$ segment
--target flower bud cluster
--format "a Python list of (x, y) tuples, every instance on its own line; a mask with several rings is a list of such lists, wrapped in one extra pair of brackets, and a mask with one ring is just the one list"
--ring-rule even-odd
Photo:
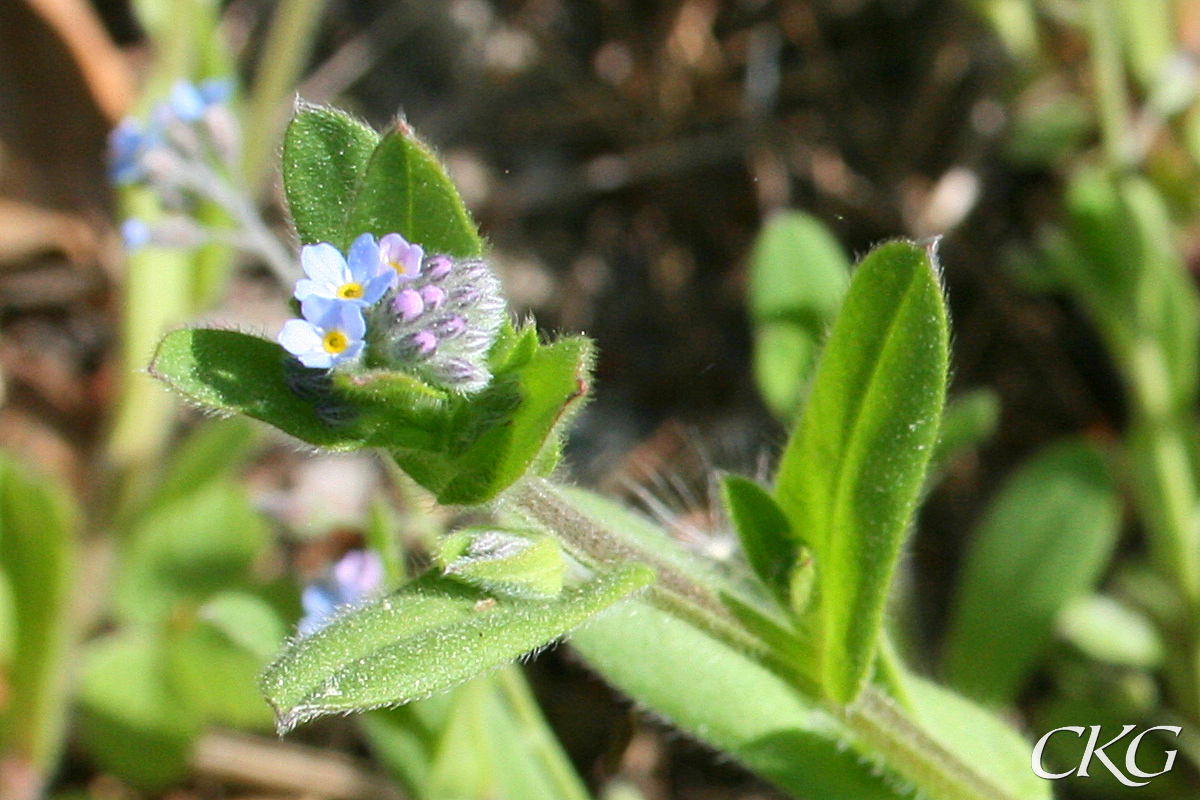
[(486, 357), (505, 319), (505, 307), (497, 278), (483, 260), (456, 260), (440, 254), (426, 256), (421, 246), (408, 242), (398, 233), (389, 233), (377, 241), (371, 234), (362, 234), (353, 242), (346, 257), (334, 246), (325, 242), (303, 247), (300, 260), (305, 276), (296, 283), (294, 295), (300, 302), (302, 318), (287, 321), (277, 341), (306, 367), (321, 369), (350, 368), (365, 363), (369, 366), (409, 372), (438, 387), (465, 394), (481, 390), (492, 380)]

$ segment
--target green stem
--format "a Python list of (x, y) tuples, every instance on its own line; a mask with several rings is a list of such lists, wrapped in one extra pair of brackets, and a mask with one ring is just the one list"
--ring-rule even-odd
[(911, 720), (894, 700), (874, 687), (868, 685), (851, 705), (842, 710), (841, 717), (857, 738), (883, 757), (887, 764), (921, 791), (928, 800), (1019, 800), (993, 785), (937, 742)]
[(1099, 113), (1103, 147), (1107, 161), (1115, 171), (1128, 165), (1130, 153), (1127, 122), (1130, 118), (1118, 29), (1116, 25), (1117, 14), (1111, 0), (1088, 0), (1088, 22), (1091, 34), (1091, 56), (1097, 108)]
[(761, 641), (741, 627), (723, 604), (706, 588), (656, 554), (645, 551), (600, 526), (590, 517), (580, 512), (548, 482), (530, 479), (513, 490), (515, 510), (557, 536), (574, 558), (589, 567), (637, 560), (652, 567), (659, 573), (657, 583), (650, 589), (649, 600), (663, 610), (683, 619), (794, 684), (798, 679), (796, 671)]
[(1156, 512), (1146, 516), (1152, 527), (1151, 535), (1160, 552), (1158, 557), (1163, 569), (1172, 576), (1181, 594), (1193, 609), (1200, 605), (1200, 549), (1195, 530), (1196, 480), (1189, 452), (1190, 448), (1172, 407), (1171, 384), (1164, 354), (1156, 343), (1149, 341), (1135, 349), (1126, 369), (1136, 402), (1137, 428), (1143, 431), (1139, 441), (1135, 438), (1135, 445), (1142, 448), (1149, 475), (1152, 496), (1145, 499)]
[(286, 109), (284, 103), (288, 94), (292, 92), (307, 59), (324, 4), (318, 0), (279, 0), (263, 49), (248, 105), (243, 154), (243, 164), (247, 185), (254, 188), (259, 186), (267, 173), (266, 166), (273, 154)]
[(500, 688), (512, 711), (515, 721), (525, 737), (532, 751), (541, 763), (555, 790), (554, 797), (558, 800), (590, 800), (589, 794), (556, 738), (549, 729), (540, 709), (519, 667), (511, 666), (500, 671), (497, 678)]

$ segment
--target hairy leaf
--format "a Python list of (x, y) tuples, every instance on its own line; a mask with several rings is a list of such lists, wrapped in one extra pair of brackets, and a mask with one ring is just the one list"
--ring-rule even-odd
[(768, 491), (755, 482), (742, 477), (730, 475), (724, 477), (722, 489), (725, 506), (737, 532), (744, 554), (755, 573), (783, 608), (791, 608), (791, 579), (800, 545), (796, 542), (787, 519)]
[(400, 704), (442, 691), (551, 642), (592, 615), (654, 580), (653, 570), (638, 564), (629, 564), (600, 574), (585, 584), (569, 587), (551, 599), (496, 597), (429, 572), (390, 596), (347, 612), (309, 637), (294, 640), (262, 676), (263, 691), (275, 709), (280, 732), (322, 715)]
[(358, 187), (379, 137), (369, 126), (337, 109), (300, 102), (284, 136), (282, 169), (285, 194), (296, 231), (302, 244), (328, 242), (344, 251), (356, 234), (347, 228), (348, 215)]
[(380, 236), (394, 232), (399, 233), (409, 241), (421, 245), (427, 254), (440, 253), (458, 257), (477, 257), (482, 253), (483, 243), (453, 183), (429, 148), (419, 140), (407, 124), (400, 122), (385, 134), (372, 154), (356, 196), (349, 218), (349, 230), (355, 234), (365, 232)]
[[(849, 732), (834, 718), (798, 694), (795, 689), (757, 663), (668, 613), (640, 602), (630, 602), (597, 617), (571, 635), (570, 642), (601, 675), (641, 705), (709, 745), (717, 748), (796, 797), (895, 800), (912, 795), (896, 778), (886, 778), (853, 748)], [(687, 680), (680, 680), (680, 665), (687, 665)]]
[(837, 702), (850, 703), (864, 683), (874, 658), (884, 605), (896, 559), (935, 445), (947, 380), (948, 328), (933, 249), (906, 242), (889, 242), (873, 251), (858, 265), (824, 351), (804, 413), (784, 453), (774, 492), (796, 535), (811, 547), (816, 558), (825, 692)]

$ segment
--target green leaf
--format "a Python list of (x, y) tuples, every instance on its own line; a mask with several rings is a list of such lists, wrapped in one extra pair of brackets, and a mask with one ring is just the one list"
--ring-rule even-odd
[(123, 619), (145, 621), (162, 620), (174, 613), (180, 604), (198, 605), (219, 591), (247, 582), (249, 567), (267, 540), (263, 525), (242, 489), (231, 482), (223, 481), (203, 486), (192, 494), (161, 506), (140, 520), (130, 535), (121, 557), (114, 594), (115, 609)]
[(1066, 198), (1071, 221), (1071, 241), (1057, 244), (1053, 264), (1074, 293), (1081, 298), (1135, 391), (1134, 398), (1145, 413), (1155, 417), (1192, 408), (1196, 395), (1200, 341), (1200, 307), (1189, 272), (1174, 243), (1174, 227), (1162, 196), (1152, 184), (1137, 176), (1114, 177), (1099, 169), (1079, 169), (1072, 177)]
[(234, 331), (194, 328), (177, 330), (165, 336), (149, 369), (153, 375), (194, 401), (223, 412), (237, 412), (268, 423), (305, 442), (334, 451), (373, 446), (436, 447), (446, 436), (447, 396), (402, 373), (369, 373), (353, 378), (300, 367), (277, 343)]
[(546, 475), (557, 462), (560, 433), (587, 398), (593, 355), (591, 341), (583, 337), (565, 337), (551, 344), (538, 347), (521, 367), (496, 375), (489, 387), (472, 396), (455, 398), (448, 442), (441, 450), (390, 448), (401, 467), (421, 485), (435, 493), (442, 504), (477, 504), (489, 501), (530, 471)]
[(403, 786), (406, 795), (422, 800), (521, 800), (528, 798), (583, 800), (589, 796), (537, 707), (518, 665), (509, 665), (490, 675), (477, 678), (444, 694), (398, 708), (369, 712), (359, 719), (373, 752)]
[(590, 796), (542, 716), (518, 666), (510, 665), (492, 676), (470, 682), (458, 690), (449, 709), (448, 723), (441, 732), (429, 775), (428, 797), (470, 800), (524, 800), (528, 798), (545, 798), (549, 800), (586, 800)]
[[(675, 617), (642, 602), (630, 602), (598, 616), (569, 636), (571, 645), (608, 681), (654, 714), (731, 757), (791, 794), (807, 798), (853, 798), (857, 800), (895, 800), (912, 795), (895, 777), (885, 777), (854, 748), (849, 732), (833, 717), (799, 695), (792, 687), (762, 666)], [(686, 665), (686, 679), (681, 681), (681, 665)]]
[(1081, 441), (1069, 441), (1052, 446), (1025, 464), (1003, 487), (981, 521), (966, 556), (945, 650), (945, 671), (952, 685), (968, 696), (992, 705), (1010, 704), (1050, 639), (1056, 615), (1068, 601), (1088, 591), (1106, 566), (1119, 531), (1121, 507), (1101, 455)]
[(357, 189), (380, 137), (372, 128), (341, 111), (300, 101), (284, 136), (282, 169), (285, 194), (296, 231), (302, 244), (329, 242), (344, 252), (356, 233), (346, 225)]
[(477, 257), (482, 254), (483, 243), (453, 183), (428, 147), (420, 141), (406, 123), (398, 122), (382, 139), (372, 154), (356, 196), (349, 218), (348, 237), (367, 231), (379, 237), (396, 231), (409, 241), (421, 245), (427, 254), (439, 253), (457, 257)]
[(801, 212), (788, 211), (775, 215), (765, 224), (754, 245), (749, 278), (748, 305), (754, 324), (755, 346), (755, 373), (760, 392), (769, 408), (781, 419), (791, 419), (798, 409), (817, 351), (839, 307), (848, 282), (849, 260), (838, 242), (818, 220)]
[(936, 741), (996, 787), (1005, 791), (1006, 796), (1023, 800), (1052, 800), (1052, 783), (1037, 777), (1030, 768), (1031, 745), (1008, 725), (994, 715), (953, 692), (916, 676), (906, 675), (904, 682), (906, 695), (912, 706), (913, 716)]
[(198, 619), (218, 630), (232, 643), (259, 658), (264, 664), (272, 658), (286, 637), (286, 629), (275, 608), (265, 600), (246, 591), (232, 590), (217, 593), (196, 611)]
[(752, 257), (748, 299), (751, 314), (756, 321), (790, 319), (809, 328), (817, 338), (823, 335), (822, 329), (837, 313), (848, 282), (850, 263), (843, 248), (819, 220), (803, 212), (787, 211), (772, 216), (764, 226), (755, 243)]
[(1165, 650), (1161, 636), (1147, 617), (1112, 597), (1100, 594), (1079, 596), (1066, 604), (1057, 615), (1055, 626), (1059, 636), (1096, 661), (1113, 665), (1151, 670), (1158, 669), (1162, 664)]
[(891, 242), (872, 251), (858, 266), (824, 351), (804, 413), (783, 455), (774, 494), (797, 536), (810, 545), (816, 559), (825, 691), (836, 701), (848, 704), (862, 687), (873, 659), (891, 576), (935, 444), (945, 393), (948, 357), (948, 327), (933, 249), (906, 242)]
[[(1129, 216), (1128, 236), (1138, 242), (1142, 272), (1136, 308), (1138, 326), (1143, 336), (1153, 341), (1162, 355), (1148, 353), (1145, 344), (1140, 342), (1130, 357), (1132, 361), (1126, 368), (1130, 375), (1140, 375), (1142, 386), (1166, 393), (1159, 408), (1144, 388), (1142, 401), (1152, 415), (1164, 409), (1183, 414), (1189, 418), (1197, 397), (1197, 385), (1200, 381), (1200, 307), (1193, 277), (1175, 241), (1175, 228), (1165, 201), (1158, 189), (1144, 178), (1128, 177), (1120, 184), (1121, 198)], [(1164, 363), (1163, 386), (1152, 385), (1142, 362), (1159, 357)]]
[(48, 769), (57, 757), (66, 713), (72, 642), (71, 599), (77, 554), (75, 531), (77, 512), (63, 488), (54, 480), (30, 470), (5, 453), (0, 453), (0, 565), (10, 593), (13, 637), (7, 675), (6, 703), (0, 704), (0, 751), (27, 763), (38, 772)]
[[(360, 715), (357, 720), (373, 755), (399, 784), (407, 794), (419, 800), (433, 800), (425, 790), (441, 731), (446, 725), (457, 694), (468, 687), (469, 683), (435, 696), (412, 702), (400, 707), (373, 710)], [(491, 676), (485, 676), (474, 680), (487, 681)]]
[(769, 492), (752, 480), (729, 474), (722, 479), (722, 492), (725, 506), (737, 532), (744, 554), (755, 573), (783, 608), (791, 608), (791, 579), (796, 563), (799, 546), (786, 517)]
[(162, 339), (149, 369), (151, 374), (190, 399), (210, 408), (225, 412), (238, 412), (269, 423), (310, 444), (331, 449), (347, 449), (365, 444), (366, 434), (345, 403), (340, 403), (316, 376), (309, 381), (315, 385), (310, 399), (303, 397), (289, 386), (285, 369), (289, 357), (278, 344), (234, 331), (198, 328), (176, 330)]
[(83, 740), (91, 757), (104, 769), (145, 790), (160, 790), (178, 780), (185, 772), (188, 755), (201, 727), (201, 721), (189, 706), (182, 704), (169, 684), (161, 641), (146, 630), (128, 630), (93, 641), (83, 655), (80, 692), (82, 704), (81, 727)]
[(405, 560), (406, 554), (400, 538), (400, 529), (403, 524), (389, 498), (385, 496), (376, 496), (369, 505), (365, 535), (367, 545), (379, 555), (384, 569), (384, 585), (388, 587), (397, 586), (404, 581), (407, 575)]
[(229, 330), (183, 329), (165, 336), (150, 367), (151, 373), (192, 400), (221, 411), (242, 413), (269, 423), (310, 444), (336, 451), (374, 446), (386, 448), (409, 475), (447, 504), (474, 504), (489, 501), (531, 469), (547, 473), (556, 462), (560, 431), (587, 398), (593, 346), (585, 337), (565, 337), (549, 345), (537, 345), (526, 329), (516, 333), (504, 355), (505, 367), (483, 391), (467, 396), (439, 392), (406, 373), (371, 371), (355, 375), (306, 370), (293, 363), (278, 344)]
[(768, 409), (779, 419), (786, 422), (794, 419), (802, 404), (804, 393), (820, 348), (811, 332), (801, 325), (777, 321), (758, 324), (754, 329), (753, 368), (758, 391)]
[(253, 423), (241, 418), (206, 420), (196, 427), (184, 441), (178, 445), (165, 468), (159, 482), (143, 505), (143, 510), (173, 501), (192, 493), (207, 483), (225, 478), (248, 458), (256, 440)]
[(165, 641), (165, 667), (173, 694), (179, 698), (179, 706), (187, 708), (206, 723), (243, 728), (270, 730), (273, 722), (271, 711), (258, 692), (257, 676), (268, 660), (242, 647), (214, 625), (193, 619), (192, 624), (170, 630)]
[(626, 595), (653, 582), (654, 572), (641, 564), (630, 564), (603, 573), (586, 583), (564, 589), (556, 598), (541, 600), (496, 597), (428, 573), (391, 595), (345, 614), (307, 638), (295, 640), (263, 674), (262, 689), (276, 711), (280, 732), (322, 715), (400, 704), (446, 689), (543, 646)]

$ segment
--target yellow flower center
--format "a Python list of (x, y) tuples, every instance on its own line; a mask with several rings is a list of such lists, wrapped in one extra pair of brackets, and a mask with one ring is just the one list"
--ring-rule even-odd
[(343, 331), (335, 330), (330, 330), (324, 336), (322, 342), (324, 349), (331, 354), (338, 354), (346, 350), (349, 345), (349, 339)]
[(336, 295), (341, 299), (357, 299), (363, 297), (363, 287), (358, 283), (353, 282), (342, 284), (338, 289)]
[(405, 269), (404, 265), (401, 264), (395, 261), (389, 261), (388, 263), (391, 268), (400, 273), (403, 274)]

